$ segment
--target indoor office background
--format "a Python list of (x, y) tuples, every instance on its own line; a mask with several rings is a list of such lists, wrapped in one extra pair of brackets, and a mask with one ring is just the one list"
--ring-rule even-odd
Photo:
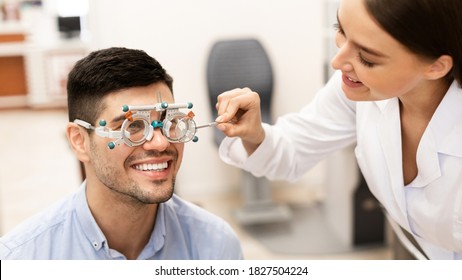
[[(193, 102), (196, 124), (208, 123), (213, 120), (208, 94), (206, 70), (211, 47), (217, 41), (253, 38), (259, 40), (266, 51), (272, 66), (274, 80), (271, 114), (273, 120), (286, 113), (296, 111), (309, 102), (331, 73), (329, 61), (336, 48), (332, 39), (337, 0), (290, 1), (272, 0), (198, 0), (194, 1), (180, 0), (161, 1), (155, 0), (46, 0), (40, 1), (0, 0), (2, 11), (0, 22), (0, 81), (9, 80), (8, 89), (0, 84), (0, 146), (4, 148), (0, 154), (0, 234), (4, 234), (18, 223), (78, 188), (82, 179), (79, 165), (67, 144), (65, 134), (67, 115), (65, 104), (65, 76), (74, 62), (92, 50), (115, 46), (142, 49), (158, 60), (174, 78), (174, 91), (176, 100)], [(291, 213), (283, 220), (242, 224), (235, 214), (245, 203), (243, 196), (243, 172), (219, 161), (213, 128), (198, 130), (198, 143), (187, 143), (176, 187), (177, 194), (226, 219), (237, 232), (242, 242), (245, 259), (387, 259), (391, 256), (384, 236), (373, 237), (357, 243), (355, 223), (361, 222), (362, 217), (355, 217), (354, 191), (360, 181), (351, 148), (341, 151), (318, 165), (297, 182), (271, 182), (271, 199), (275, 205), (284, 205)], [(79, 17), (80, 31), (64, 32), (57, 18)], [(362, 223), (365, 228), (377, 227), (366, 219)], [(12, 69), (20, 73), (10, 79)]]

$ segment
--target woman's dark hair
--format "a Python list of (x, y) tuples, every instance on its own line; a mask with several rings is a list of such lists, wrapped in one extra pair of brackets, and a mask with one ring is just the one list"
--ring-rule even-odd
[(451, 82), (454, 78), (462, 87), (462, 0), (364, 0), (366, 8), (370, 14), (384, 30), (406, 47), (412, 52), (422, 56), (423, 58), (436, 59), (443, 55), (450, 55), (453, 60), (453, 69), (448, 73), (447, 78)]
[(84, 58), (78, 61), (68, 75), (67, 89), (68, 97), (69, 122), (78, 119), (86, 121), (94, 125), (98, 116), (104, 108), (103, 98), (107, 95), (121, 90), (136, 87), (148, 86), (155, 83), (165, 83), (173, 93), (173, 79), (160, 64), (157, 60), (146, 54), (144, 51), (124, 48), (109, 48), (92, 52)]

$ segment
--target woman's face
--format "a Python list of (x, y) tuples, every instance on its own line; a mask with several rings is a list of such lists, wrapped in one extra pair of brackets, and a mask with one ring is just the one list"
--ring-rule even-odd
[(380, 100), (412, 94), (414, 92), (418, 93), (419, 88), (425, 85), (424, 72), (431, 62), (424, 60), (412, 53), (382, 29), (368, 13), (365, 7), (364, 0), (341, 0), (338, 12), (338, 28), (336, 36), (336, 44), (340, 49), (332, 61), (333, 68), (342, 71), (342, 88), (349, 99), (356, 101), (369, 101)]

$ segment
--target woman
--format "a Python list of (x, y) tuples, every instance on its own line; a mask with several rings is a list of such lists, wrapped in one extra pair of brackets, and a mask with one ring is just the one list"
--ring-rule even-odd
[(247, 170), (258, 176), (266, 176), (271, 179), (295, 180), (327, 155), (354, 142), (357, 161), (370, 189), (393, 219), (414, 237), (430, 259), (462, 259), (462, 28), (462, 0), (342, 0), (339, 7), (336, 41), (339, 50), (331, 65), (338, 70), (324, 88), (319, 91), (313, 102), (298, 112), (281, 117), (274, 126), (261, 123), (258, 94), (246, 88), (229, 91), (219, 96), (217, 105), (219, 128), (229, 137), (220, 145), (220, 155), (224, 161)]

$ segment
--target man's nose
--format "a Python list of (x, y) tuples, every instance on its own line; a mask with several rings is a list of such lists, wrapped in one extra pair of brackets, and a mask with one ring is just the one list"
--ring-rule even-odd
[(156, 150), (161, 151), (166, 150), (170, 143), (167, 139), (162, 133), (160, 128), (157, 128), (153, 130), (153, 135), (151, 140), (147, 140), (143, 145), (143, 148), (149, 150)]

